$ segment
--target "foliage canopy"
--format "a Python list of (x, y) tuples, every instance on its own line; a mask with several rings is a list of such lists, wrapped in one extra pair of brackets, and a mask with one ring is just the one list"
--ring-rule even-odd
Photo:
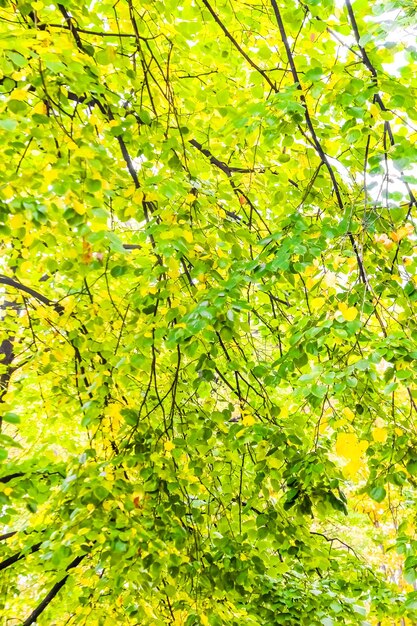
[(282, 625), (383, 624), (385, 619), (417, 619), (417, 545), (413, 525), (417, 494), (416, 385), (417, 335), (417, 250), (415, 246), (416, 76), (417, 50), (412, 41), (415, 6), (409, 1), (324, 0), (253, 2), (218, 0), (84, 2), (67, 0), (55, 5), (39, 0), (0, 1), (0, 206), (2, 298), (0, 480), (2, 608), (5, 624), (87, 624)]

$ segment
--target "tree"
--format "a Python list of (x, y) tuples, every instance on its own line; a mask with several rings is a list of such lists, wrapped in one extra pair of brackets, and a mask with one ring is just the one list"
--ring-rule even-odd
[(411, 42), (415, 6), (410, 0), (368, 3), (361, 0), (251, 3), (220, 0), (84, 2), (71, 0), (49, 5), (40, 0), (1, 1), (1, 166), (2, 301), (0, 470), (2, 603), (5, 624), (82, 624), (287, 625), (378, 624), (417, 619), (417, 544), (413, 525), (417, 491), (416, 391), (417, 327), (414, 309), (417, 298), (415, 228), (416, 48)]

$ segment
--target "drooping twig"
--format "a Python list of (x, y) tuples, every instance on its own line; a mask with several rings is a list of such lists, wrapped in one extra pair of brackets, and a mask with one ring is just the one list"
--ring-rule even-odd
[[(300, 99), (304, 108), (305, 120), (312, 139), (312, 144), (323, 164), (326, 168), (329, 174), (338, 205), (340, 210), (344, 212), (344, 203), (338, 182), (333, 168), (328, 158), (321, 145), (313, 124), (304, 94), (301, 92)], [(299, 79), (292, 52), (285, 29), (281, 14), (276, 0), (271, 0), (272, 5), (280, 33), (281, 39), (286, 51), (287, 56), (294, 82), (298, 90), (302, 91), (302, 87)], [(353, 234), (349, 231), (348, 237), (354, 250), (358, 265), (359, 273), (362, 282), (368, 286), (368, 281), (364, 265), (355, 240)]]
[(258, 66), (247, 54), (242, 48), (233, 36), (228, 30), (217, 14), (207, 0), (201, 0), (211, 14), (213, 18), (220, 27), (226, 36), (233, 45), (239, 52), (252, 68), (259, 72), (274, 92), (278, 91), (276, 86), (271, 80), (263, 69)]

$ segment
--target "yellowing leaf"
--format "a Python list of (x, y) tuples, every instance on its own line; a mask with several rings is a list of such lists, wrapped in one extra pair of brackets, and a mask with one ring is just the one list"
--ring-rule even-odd
[(365, 441), (360, 441), (355, 433), (348, 433), (342, 432), (337, 435), (336, 442), (336, 451), (338, 455), (344, 458), (352, 460), (356, 460), (360, 458), (365, 450), (366, 450), (369, 444)]
[(347, 478), (355, 478), (355, 477), (364, 465), (363, 461), (359, 458), (357, 459), (353, 459), (342, 468), (343, 475)]
[(319, 433), (321, 434), (325, 433), (329, 426), (329, 423), (327, 419), (323, 419), (320, 421), (319, 428)]
[(18, 88), (19, 89), (14, 89), (11, 95), (11, 97), (13, 100), (17, 100), (21, 101), (26, 100), (27, 96), (28, 98), (28, 93), (26, 90)]
[(144, 193), (140, 190), (136, 190), (133, 195), (132, 197), (132, 201), (138, 204), (142, 203), (142, 202), (144, 198)]
[(85, 205), (77, 200), (73, 200), (73, 208), (77, 213), (82, 215), (83, 214), (86, 212), (86, 208)]
[(338, 455), (347, 458), (352, 458), (352, 449), (357, 445), (358, 441), (357, 436), (353, 433), (338, 433), (336, 441), (336, 451)]
[(189, 243), (192, 243), (193, 241), (193, 236), (191, 232), (191, 231), (184, 230), (181, 232), (181, 236)]
[(250, 426), (254, 424), (256, 420), (255, 419), (252, 414), (247, 414), (243, 416), (242, 420), (242, 424), (245, 426)]
[(346, 321), (352, 321), (357, 317), (358, 313), (357, 309), (354, 307), (348, 307), (345, 303), (341, 302), (338, 307), (343, 317)]
[(11, 215), (9, 218), (9, 224), (12, 229), (17, 229), (21, 227), (25, 224), (25, 219), (22, 213), (18, 213), (18, 214)]
[(371, 104), (369, 108), (370, 113), (375, 119), (379, 119), (380, 117), (380, 110), (377, 105), (373, 104)]
[(357, 266), (357, 260), (353, 257), (349, 257), (346, 261), (348, 267), (348, 271), (351, 272), (355, 270)]
[(41, 114), (46, 115), (47, 111), (47, 108), (44, 102), (42, 101), (40, 101), (34, 106), (32, 110), (32, 114)]
[(400, 241), (414, 232), (414, 227), (410, 224), (406, 224), (406, 225), (400, 228), (396, 231), (391, 232), (390, 235), (391, 239), (395, 242), (399, 242)]
[(383, 443), (386, 441), (388, 433), (386, 428), (380, 427), (376, 427), (372, 429), (372, 436), (374, 440), (374, 441), (378, 442)]
[(106, 408), (106, 414), (111, 417), (119, 417), (122, 406), (123, 405), (121, 405), (117, 403), (110, 403)]
[(168, 441), (164, 442), (164, 447), (165, 451), (170, 452), (175, 448), (175, 444), (171, 441)]
[(313, 311), (317, 311), (321, 309), (324, 305), (326, 301), (326, 299), (322, 297), (316, 297), (318, 298), (313, 298), (310, 303), (310, 307)]
[(353, 421), (355, 417), (355, 415), (353, 411), (348, 407), (344, 407), (342, 411), (343, 414), (348, 420)]
[(308, 290), (312, 289), (312, 288), (315, 284), (317, 281), (317, 277), (309, 277), (305, 282)]

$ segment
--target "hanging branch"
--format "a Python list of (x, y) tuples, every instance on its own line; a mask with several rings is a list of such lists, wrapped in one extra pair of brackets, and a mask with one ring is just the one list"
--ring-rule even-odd
[[(329, 174), (339, 209), (344, 212), (345, 207), (339, 184), (337, 181), (335, 173), (322, 147), (314, 127), (306, 101), (304, 94), (302, 92), (300, 97), (304, 110), (306, 123), (312, 138), (312, 144)], [(290, 45), (286, 33), (283, 21), (276, 0), (271, 0), (272, 5), (280, 33), (282, 41), (284, 45), (294, 82), (298, 90), (302, 91), (302, 87), (298, 75)], [(360, 254), (353, 234), (349, 231), (348, 236), (357, 260), (360, 278), (365, 285), (369, 284), (362, 258)]]
[(242, 48), (220, 19), (207, 0), (201, 0), (211, 14), (216, 23), (218, 24), (226, 36), (238, 51), (249, 64), (253, 68), (262, 75), (262, 76), (269, 85), (271, 89), (275, 92), (279, 91), (276, 86), (271, 80), (263, 69), (258, 66), (247, 54)]

